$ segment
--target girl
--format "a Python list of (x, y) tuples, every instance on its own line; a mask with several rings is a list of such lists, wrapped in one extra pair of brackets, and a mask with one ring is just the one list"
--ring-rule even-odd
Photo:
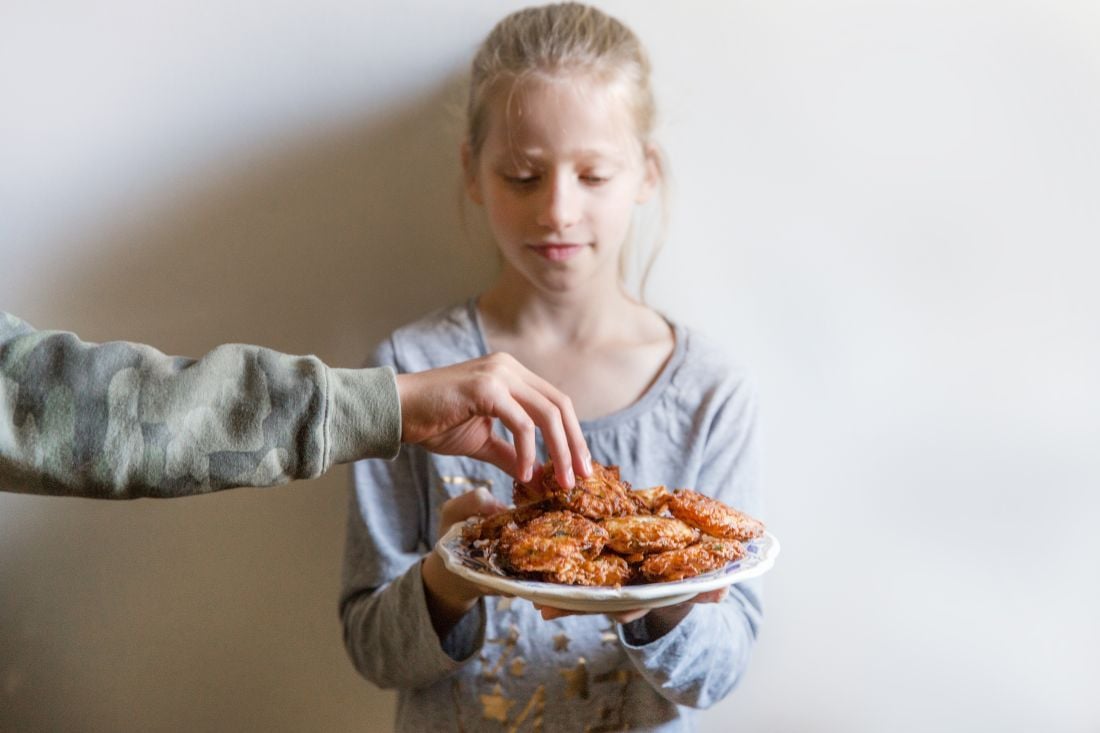
[[(499, 277), (481, 296), (397, 330), (375, 351), (374, 362), (405, 372), (505, 352), (569, 395), (594, 459), (619, 466), (623, 477), (638, 486), (692, 487), (757, 516), (759, 509), (753, 469), (753, 400), (744, 376), (693, 332), (629, 297), (622, 283), (621, 263), (633, 213), (661, 184), (661, 164), (651, 136), (654, 112), (646, 57), (636, 37), (619, 22), (590, 7), (571, 3), (520, 10), (499, 22), (474, 58), (462, 155), (468, 197), (483, 209), (503, 262)], [(516, 599), (492, 597), (446, 570), (430, 547), (450, 523), (474, 512), (492, 512), (511, 500), (511, 480), (503, 471), (470, 459), (436, 456), (410, 446), (393, 463), (356, 463), (341, 607), (346, 646), (358, 670), (377, 685), (399, 689), (398, 730), (690, 730), (692, 711), (722, 700), (744, 672), (760, 619), (759, 595), (750, 583), (671, 607), (616, 616), (569, 615)]]

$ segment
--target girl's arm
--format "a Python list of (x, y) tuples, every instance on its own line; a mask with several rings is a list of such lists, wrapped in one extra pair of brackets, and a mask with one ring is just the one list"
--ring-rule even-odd
[[(451, 595), (447, 587), (432, 593), (425, 586), (434, 580), (431, 549), (435, 538), (429, 536), (429, 492), (434, 484), (426, 451), (409, 445), (394, 462), (360, 461), (353, 466), (353, 490), (350, 504), (340, 607), (346, 649), (356, 669), (371, 682), (383, 688), (413, 688), (427, 686), (452, 673), (478, 653), (484, 641), (485, 613), (482, 601)], [(375, 353), (375, 363), (397, 366), (392, 346), (387, 342)]]
[[(738, 682), (747, 666), (761, 620), (762, 611), (759, 579), (732, 586), (721, 603), (701, 603), (667, 609), (656, 609), (640, 619), (619, 627), (620, 639), (626, 652), (642, 675), (668, 700), (691, 707), (706, 708), (725, 697)], [(706, 445), (696, 488), (754, 516), (761, 516), (761, 504), (756, 475), (755, 418), (755, 401), (750, 383), (741, 380), (727, 386), (725, 395), (716, 401), (717, 407), (709, 417)]]
[[(428, 609), (436, 634), (441, 641), (445, 641), (453, 628), (472, 610), (486, 590), (449, 571), (437, 553), (430, 551), (421, 564), (421, 572)], [(440, 535), (445, 534), (453, 525), (473, 516), (489, 516), (506, 509), (484, 486), (445, 501), (440, 510)]]
[[(419, 484), (421, 472), (428, 464), (419, 449), (410, 449), (392, 464), (365, 460), (353, 466), (355, 489), (349, 510), (348, 531), (341, 609), (345, 646), (357, 670), (370, 681), (382, 688), (414, 688), (428, 686), (453, 672), (476, 655), (485, 641), (485, 612), (480, 590), (446, 570), (423, 537), (424, 518), (420, 500), (424, 493)], [(460, 502), (467, 494), (448, 503)]]

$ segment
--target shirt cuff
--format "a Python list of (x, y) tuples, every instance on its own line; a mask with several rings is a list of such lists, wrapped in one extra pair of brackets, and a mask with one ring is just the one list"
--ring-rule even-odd
[(629, 623), (618, 625), (617, 630), (620, 642), (630, 655), (640, 659), (653, 659), (668, 653), (687, 643), (692, 633), (692, 628), (698, 623), (699, 609), (694, 607), (677, 624), (661, 637), (654, 639), (649, 632), (645, 617)]
[(418, 648), (411, 651), (419, 658), (429, 659), (431, 664), (437, 668), (454, 671), (474, 658), (484, 643), (487, 621), (484, 597), (478, 599), (477, 604), (463, 616), (441, 641), (434, 632), (421, 572), (421, 563), (417, 562), (399, 581), (405, 586), (402, 592), (410, 594), (411, 605), (415, 616), (412, 622), (414, 628), (426, 629), (425, 633), (419, 634)]
[(326, 468), (334, 464), (346, 463), (365, 458), (395, 458), (399, 452), (402, 427), (400, 406), (394, 370), (388, 366), (366, 369), (328, 369), (328, 419), (326, 423), (330, 459), (326, 463)]

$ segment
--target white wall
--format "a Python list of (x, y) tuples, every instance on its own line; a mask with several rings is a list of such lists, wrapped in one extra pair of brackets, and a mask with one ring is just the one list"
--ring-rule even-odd
[[(749, 677), (729, 699), (703, 715), (703, 731), (1094, 731), (1100, 728), (1100, 585), (1095, 581), (1100, 510), (1100, 298), (1095, 287), (1100, 233), (1100, 8), (1088, 0), (779, 0), (657, 3), (601, 2), (631, 24), (651, 48), (676, 188), (671, 236), (651, 290), (656, 305), (712, 334), (753, 367), (763, 388), (769, 523), (785, 549), (768, 582), (768, 619)], [(0, 305), (40, 327), (73, 329), (89, 340), (140, 339), (171, 353), (196, 355), (223, 341), (246, 340), (353, 366), (390, 327), (475, 289), (488, 272), (457, 234), (455, 138), (447, 107), (474, 44), (515, 1), (245, 3), (109, 0), (96, 4), (8, 3), (0, 14)], [(335, 606), (343, 535), (345, 476), (341, 470), (316, 482), (166, 502), (109, 503), (0, 494), (0, 731), (388, 731), (393, 698), (358, 678), (343, 655)]]

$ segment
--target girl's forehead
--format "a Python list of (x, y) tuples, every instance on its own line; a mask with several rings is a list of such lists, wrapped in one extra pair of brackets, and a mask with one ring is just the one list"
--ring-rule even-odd
[(498, 153), (521, 153), (528, 156), (582, 155), (592, 157), (624, 157), (639, 148), (634, 122), (631, 117), (631, 109), (617, 85), (578, 75), (566, 77), (531, 77), (500, 85), (495, 89), (490, 100), (491, 110), (485, 147)]

